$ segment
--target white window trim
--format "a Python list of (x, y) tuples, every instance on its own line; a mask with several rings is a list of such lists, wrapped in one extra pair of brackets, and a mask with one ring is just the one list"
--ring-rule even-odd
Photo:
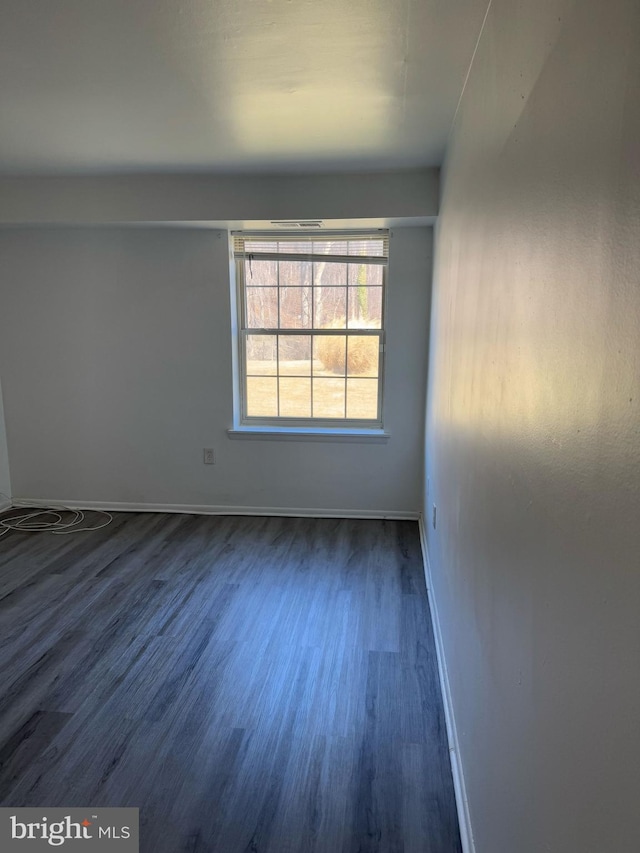
[[(234, 253), (235, 237), (266, 239), (294, 238), (303, 241), (337, 238), (380, 237), (390, 241), (391, 233), (385, 229), (371, 229), (366, 231), (356, 230), (326, 231), (309, 233), (273, 231), (252, 231), (230, 232), (230, 273), (231, 289), (233, 389), (233, 427), (228, 430), (228, 436), (233, 439), (343, 441), (386, 443), (391, 435), (384, 429), (385, 415), (385, 401), (384, 386), (386, 346), (386, 319), (388, 272), (388, 258), (367, 258), (367, 262), (378, 263), (383, 266), (383, 296), (381, 329), (314, 330), (314, 334), (339, 335), (372, 335), (380, 338), (380, 352), (378, 386), (378, 416), (377, 420), (347, 419), (293, 418), (279, 417), (261, 418), (245, 416), (246, 394), (246, 378), (243, 341), (246, 330), (242, 328), (244, 305), (244, 263)], [(250, 334), (273, 334), (273, 329), (251, 329)], [(299, 335), (307, 330), (284, 330), (285, 334)], [(290, 259), (301, 260), (301, 254), (292, 254)], [(354, 256), (345, 256), (345, 262)]]
[(387, 443), (391, 434), (381, 429), (361, 430), (347, 430), (312, 428), (305, 429), (301, 428), (287, 428), (245, 427), (239, 427), (226, 430), (230, 439), (269, 440), (298, 440), (328, 442)]

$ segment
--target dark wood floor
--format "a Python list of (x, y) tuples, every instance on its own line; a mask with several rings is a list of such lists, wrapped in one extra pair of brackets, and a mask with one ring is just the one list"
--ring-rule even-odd
[(0, 804), (7, 806), (139, 806), (142, 853), (214, 852), (219, 853), (357, 853), (458, 853), (460, 846), (443, 713), (416, 524), (411, 522), (120, 514), (102, 531), (69, 536), (12, 532), (0, 539), (0, 617), (2, 621), (0, 724)]

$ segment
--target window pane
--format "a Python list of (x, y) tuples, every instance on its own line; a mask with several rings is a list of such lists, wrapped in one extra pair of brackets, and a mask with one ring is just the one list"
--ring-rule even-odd
[(341, 335), (322, 336), (315, 335), (313, 344), (314, 366), (314, 375), (330, 375), (334, 374), (341, 375), (345, 375), (346, 341), (346, 337)]
[(345, 287), (347, 284), (347, 269), (348, 265), (343, 263), (319, 262), (314, 262), (314, 287)]
[(347, 379), (347, 417), (361, 419), (375, 419), (378, 415), (378, 383), (377, 379)]
[(245, 355), (246, 365), (246, 370), (248, 375), (276, 375), (277, 371), (277, 337), (274, 335), (246, 335), (246, 351)]
[(313, 416), (320, 418), (345, 418), (345, 383), (344, 379), (336, 378), (314, 378), (313, 383)]
[(311, 263), (304, 261), (279, 261), (279, 283), (281, 287), (286, 287), (303, 286), (307, 287), (311, 286)]
[(311, 417), (311, 378), (279, 378), (280, 404), (280, 417)]
[(247, 259), (244, 263), (245, 273), (245, 283), (247, 287), (277, 286), (278, 282), (278, 264), (277, 260), (252, 260)]
[(293, 328), (311, 328), (311, 287), (282, 287), (280, 293), (280, 328), (290, 329)]
[(315, 287), (314, 292), (314, 328), (345, 328), (346, 322), (346, 309), (347, 291), (345, 287)]
[(297, 335), (293, 336), (289, 335), (283, 335), (279, 337), (279, 369), (280, 375), (291, 376), (311, 376), (311, 340), (310, 336)]
[(349, 265), (349, 286), (356, 286), (360, 285), (371, 286), (382, 286), (383, 282), (383, 267), (380, 265), (359, 264), (355, 263)]
[(247, 328), (276, 328), (278, 324), (278, 289), (274, 287), (255, 287), (251, 286), (246, 288), (246, 318)]
[(381, 328), (382, 320), (382, 287), (358, 286), (349, 288), (348, 304), (349, 310), (349, 328)]
[(362, 336), (355, 336), (349, 336), (348, 343), (348, 357), (347, 361), (348, 369), (348, 375), (378, 377), (379, 347), (380, 343), (378, 335)]
[(266, 417), (277, 416), (277, 378), (273, 377), (253, 377), (249, 376), (247, 379), (247, 416), (254, 417)]

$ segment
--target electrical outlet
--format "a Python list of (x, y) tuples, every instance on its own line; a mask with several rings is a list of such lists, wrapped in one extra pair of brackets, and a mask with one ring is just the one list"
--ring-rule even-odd
[(204, 464), (208, 464), (210, 465), (215, 464), (215, 456), (213, 448), (204, 448), (203, 455), (204, 453)]
[(437, 508), (435, 504), (433, 504), (432, 519), (432, 525), (434, 529), (436, 529), (437, 519)]

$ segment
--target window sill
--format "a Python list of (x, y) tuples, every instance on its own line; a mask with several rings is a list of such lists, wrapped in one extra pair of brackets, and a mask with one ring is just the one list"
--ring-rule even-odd
[(382, 430), (376, 429), (353, 429), (348, 431), (330, 428), (268, 427), (238, 427), (226, 430), (230, 439), (317, 441), (324, 442), (346, 442), (383, 444), (389, 442), (390, 434)]

